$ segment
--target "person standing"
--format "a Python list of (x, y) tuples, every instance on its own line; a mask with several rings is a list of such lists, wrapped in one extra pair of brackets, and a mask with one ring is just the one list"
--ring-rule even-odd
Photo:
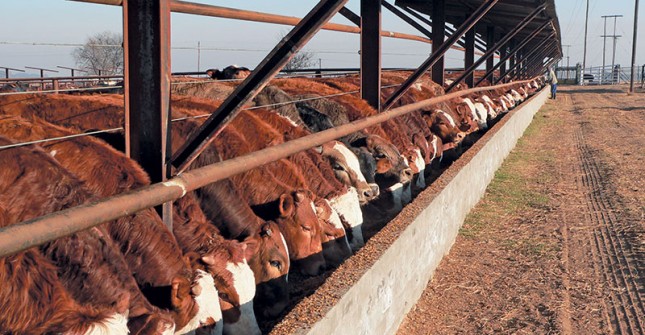
[(555, 72), (552, 67), (549, 67), (548, 80), (551, 86), (551, 99), (555, 99), (556, 98), (556, 94), (558, 81)]

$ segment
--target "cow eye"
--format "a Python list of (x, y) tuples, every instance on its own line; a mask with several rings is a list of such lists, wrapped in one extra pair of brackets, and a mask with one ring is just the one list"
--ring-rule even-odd
[(337, 164), (333, 164), (332, 167), (334, 170), (338, 170), (343, 171), (345, 170), (342, 165), (335, 163)]
[(375, 158), (380, 159), (381, 159), (385, 158), (385, 154), (381, 152), (376, 152), (375, 157)]
[(218, 294), (219, 298), (225, 301), (230, 302), (229, 296), (226, 293), (222, 292), (218, 292)]
[(281, 262), (276, 260), (273, 260), (268, 263), (273, 267), (277, 268), (280, 272), (282, 269), (282, 264)]
[(309, 226), (305, 226), (303, 225), (301, 226), (304, 231), (308, 231), (308, 232), (312, 230), (313, 229)]

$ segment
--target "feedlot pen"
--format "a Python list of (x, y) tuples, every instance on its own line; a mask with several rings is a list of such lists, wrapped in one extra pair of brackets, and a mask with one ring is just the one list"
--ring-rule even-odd
[(645, 186), (645, 96), (642, 92), (627, 96), (625, 86), (596, 86), (592, 87), (561, 87), (557, 100), (548, 100), (489, 186), (483, 199), (467, 218), (449, 255), (444, 258), (418, 303), (413, 307), (399, 329), (398, 334), (643, 334), (645, 327)]

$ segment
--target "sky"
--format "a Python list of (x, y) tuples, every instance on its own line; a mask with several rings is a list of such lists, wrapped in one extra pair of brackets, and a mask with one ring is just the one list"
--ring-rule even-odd
[[(69, 75), (69, 71), (56, 66), (75, 67), (72, 52), (76, 45), (84, 43), (89, 36), (106, 31), (121, 33), (122, 29), (121, 7), (109, 6), (61, 0), (0, 0), (0, 16), (3, 27), (0, 31), (0, 67), (10, 67), (22, 69), (26, 66), (59, 70), (59, 73), (46, 73), (46, 77)], [(173, 13), (171, 17), (172, 71), (202, 71), (209, 68), (221, 68), (234, 64), (251, 68), (255, 67), (291, 27), (286, 26)], [(617, 19), (616, 35), (623, 35), (617, 40), (616, 63), (626, 66), (630, 64), (633, 27), (634, 0), (589, 0), (589, 21), (587, 66), (598, 66), (602, 64), (603, 28), (603, 15), (624, 15)], [(323, 67), (359, 67), (359, 36), (355, 34), (321, 31), (303, 48), (313, 54), (314, 60)], [(570, 64), (583, 63), (584, 25), (586, 0), (555, 0), (564, 44), (572, 46), (563, 48), (565, 65), (568, 54)], [(383, 38), (382, 67), (417, 67), (429, 56), (431, 45), (420, 42)], [(256, 0), (234, 1), (196, 0), (201, 3), (299, 17), (303, 16), (318, 2), (297, 0)], [(417, 31), (383, 8), (382, 29), (420, 35)], [(641, 6), (637, 57), (636, 64), (645, 64), (645, 17)], [(463, 67), (463, 53), (456, 51), (447, 53), (446, 67)], [(612, 62), (612, 40), (607, 38), (607, 64)], [(350, 0), (347, 6), (355, 12), (359, 12), (360, 0)], [(331, 21), (351, 25), (343, 16), (337, 14)], [(38, 70), (28, 70), (24, 73), (16, 73), (11, 76), (38, 75)], [(613, 19), (607, 19), (607, 34), (613, 35)], [(65, 44), (53, 46), (38, 44)]]

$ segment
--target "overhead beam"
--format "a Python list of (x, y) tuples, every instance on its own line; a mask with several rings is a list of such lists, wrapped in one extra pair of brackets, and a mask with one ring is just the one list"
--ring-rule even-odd
[[(244, 21), (259, 22), (275, 24), (297, 26), (302, 18), (244, 10), (218, 6), (175, 0), (170, 0), (170, 4), (171, 12), (223, 18), (240, 20)], [(423, 37), (404, 33), (389, 31), (382, 31), (382, 36), (391, 38), (411, 40), (427, 43), (431, 43), (430, 39)], [(327, 23), (320, 28), (326, 30), (351, 33), (360, 34), (360, 28), (347, 25), (332, 23)], [(72, 1), (120, 6), (124, 0), (72, 0)]]
[[(411, 86), (417, 80), (441, 58), (450, 47), (479, 21), (483, 17), (488, 13), (493, 6), (499, 1), (497, 0), (489, 0), (481, 4), (481, 5), (458, 29), (456, 32), (437, 48), (432, 54), (414, 73), (410, 75), (388, 99), (384, 105), (383, 110), (389, 109)], [(444, 84), (442, 82), (438, 84)]]
[(479, 85), (479, 84), (501, 65), (501, 63), (507, 60), (510, 56), (515, 54), (547, 27), (552, 22), (548, 21), (541, 25), (541, 27), (537, 29), (523, 40), (520, 44), (510, 51), (509, 55), (501, 59), (492, 69), (488, 70), (486, 74), (475, 83), (475, 86)]
[(284, 66), (322, 27), (328, 21), (346, 4), (348, 0), (321, 0), (278, 44), (253, 71), (229, 96), (219, 107), (186, 142), (173, 157), (172, 163), (177, 169), (179, 173), (185, 171), (192, 162), (214, 139), (225, 125), (231, 121), (233, 117), (239, 113), (240, 107), (255, 97), (264, 87)]
[(380, 111), (381, 97), (381, 38), (380, 34), (381, 30), (381, 0), (361, 0), (361, 15), (360, 17), (362, 30), (361, 35), (361, 46), (360, 61), (361, 63), (360, 76), (361, 97), (378, 111)]
[[(167, 161), (171, 149), (168, 145), (170, 134), (169, 130), (171, 61), (170, 56), (170, 8), (168, 0), (151, 1), (141, 0), (124, 0), (123, 7), (125, 111), (126, 154), (140, 164), (150, 177), (152, 183), (162, 182), (170, 177), (170, 167)], [(168, 227), (172, 229), (172, 203), (168, 203), (157, 209)]]
[[(464, 72), (446, 89), (446, 93), (450, 91), (458, 84), (474, 72), (476, 68), (480, 66), (485, 61), (493, 61), (493, 56), (497, 49), (498, 50), (505, 49), (505, 45), (522, 30), (544, 10), (547, 6), (543, 5), (536, 9), (522, 20), (517, 26), (496, 43), (482, 56), (475, 62), (469, 66), (465, 68)], [(501, 61), (506, 57), (506, 53), (504, 50), (504, 55), (500, 55), (500, 64), (505, 64), (506, 60)], [(487, 72), (494, 66), (487, 63)], [(504, 76), (503, 75), (500, 70), (500, 77)]]

